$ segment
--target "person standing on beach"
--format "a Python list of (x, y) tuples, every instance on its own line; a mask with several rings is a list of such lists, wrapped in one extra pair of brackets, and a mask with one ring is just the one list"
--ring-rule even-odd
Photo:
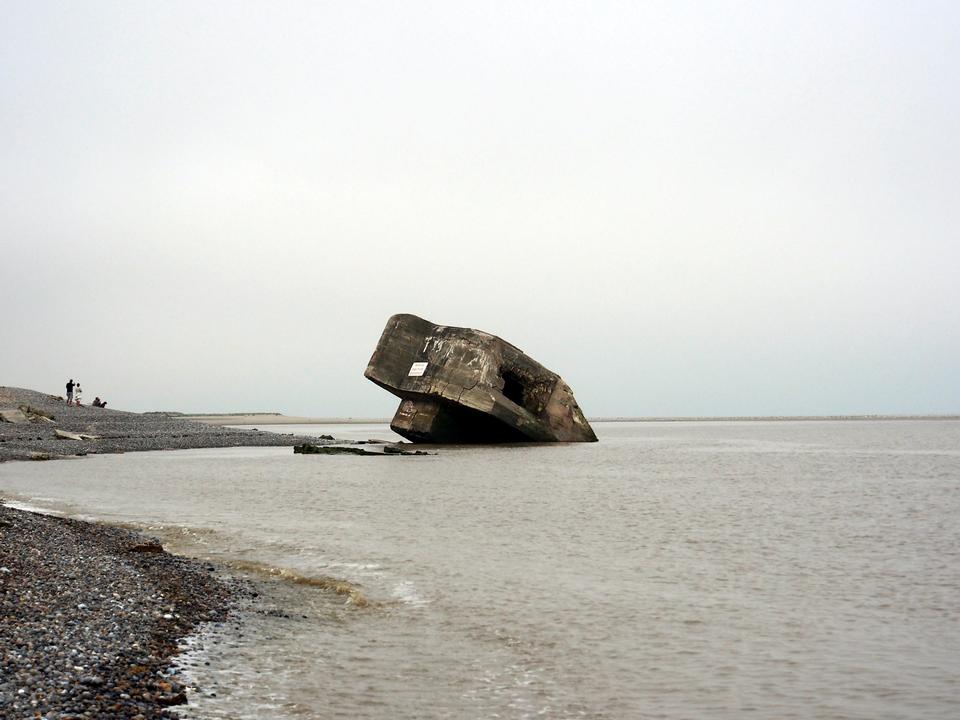
[(72, 378), (66, 383), (66, 404), (69, 405), (71, 404), (73, 397), (73, 393), (75, 384)]
[(75, 386), (75, 393), (74, 391), (75, 399), (75, 404), (80, 407), (81, 403), (81, 398), (82, 390), (78, 381)]

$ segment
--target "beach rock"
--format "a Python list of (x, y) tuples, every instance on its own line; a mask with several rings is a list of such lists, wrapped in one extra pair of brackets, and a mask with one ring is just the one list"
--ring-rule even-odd
[(17, 408), (13, 409), (6, 409), (0, 410), (0, 422), (4, 422), (8, 423), (17, 424), (27, 423), (28, 419), (24, 412)]
[(75, 440), (95, 440), (99, 439), (98, 436), (82, 433), (75, 433), (59, 429), (54, 429), (54, 433), (57, 438)]
[(382, 451), (371, 451), (357, 447), (331, 446), (321, 446), (305, 443), (294, 447), (294, 454), (348, 455), (375, 456), (402, 455), (406, 456), (421, 455), (430, 455), (431, 453), (420, 451), (408, 451), (396, 445), (390, 445), (384, 446)]
[(403, 399), (390, 425), (393, 431), (414, 442), (446, 443), (555, 442), (593, 442), (597, 439), (568, 386), (559, 376), (499, 337), (475, 329), (437, 325), (411, 314), (397, 314), (389, 319), (365, 372), (365, 377)]
[(164, 707), (172, 706), (187, 703), (187, 697), (185, 692), (181, 691), (177, 693), (168, 693), (156, 695), (154, 699), (157, 704)]
[(430, 455), (431, 453), (419, 450), (409, 451), (397, 445), (387, 445), (383, 447), (383, 454), (390, 455), (416, 455), (421, 456), (426, 455)]
[(295, 454), (311, 454), (334, 455), (364, 455), (368, 456), (377, 455), (382, 455), (382, 453), (370, 452), (358, 447), (328, 446), (321, 446), (308, 443), (295, 445), (293, 449)]
[(130, 552), (139, 553), (161, 553), (165, 551), (162, 544), (153, 539), (148, 539), (142, 542), (139, 542), (130, 546)]
[(19, 410), (24, 413), (28, 420), (33, 423), (54, 423), (55, 419), (53, 415), (46, 411), (27, 405), (20, 405)]

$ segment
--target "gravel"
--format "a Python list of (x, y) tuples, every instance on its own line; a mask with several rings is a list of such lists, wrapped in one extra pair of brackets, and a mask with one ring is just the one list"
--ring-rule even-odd
[(186, 702), (185, 689), (172, 662), (181, 640), (195, 632), (201, 623), (224, 623), (231, 605), (250, 592), (240, 581), (220, 577), (209, 564), (170, 555), (155, 541), (125, 529), (30, 513), (0, 505), (0, 718), (144, 718), (172, 717), (165, 708)]
[[(30, 414), (32, 422), (20, 423), (0, 422), (0, 460), (42, 460), (89, 454), (153, 450), (250, 446), (291, 446), (304, 443), (318, 443), (316, 438), (213, 426), (161, 413), (140, 414), (106, 408), (68, 406), (55, 396), (20, 388), (0, 387), (0, 410), (27, 407), (40, 413)], [(94, 436), (98, 439), (73, 440), (57, 438), (55, 429)], [(42, 419), (44, 415), (52, 418), (52, 422)]]
[[(213, 565), (168, 554), (157, 542), (130, 530), (31, 513), (6, 507), (0, 498), (0, 718), (44, 718), (48, 720), (75, 718), (147, 718), (177, 717), (165, 709), (186, 702), (186, 690), (172, 661), (182, 640), (195, 633), (201, 623), (224, 624), (230, 609), (240, 600), (255, 595), (245, 582), (219, 573)], [(54, 459), (87, 454), (153, 450), (250, 446), (285, 446), (323, 442), (316, 438), (213, 426), (161, 413), (138, 414), (107, 408), (67, 406), (61, 398), (27, 389), (0, 387), (0, 411), (23, 409), (29, 422), (0, 422), (0, 461)], [(78, 440), (57, 438), (55, 430), (95, 437)]]

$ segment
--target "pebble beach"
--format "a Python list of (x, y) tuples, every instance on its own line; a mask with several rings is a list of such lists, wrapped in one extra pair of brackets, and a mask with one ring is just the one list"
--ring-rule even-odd
[[(0, 387), (0, 410), (24, 416), (25, 422), (0, 422), (0, 460), (45, 460), (99, 453), (250, 446), (289, 446), (317, 440), (291, 435), (215, 426), (164, 413), (135, 413), (89, 406), (69, 406), (56, 396), (22, 388)], [(59, 438), (57, 432), (85, 436), (81, 439)]]
[[(0, 497), (0, 717), (63, 720), (70, 718), (149, 718), (176, 717), (169, 709), (187, 702), (187, 689), (179, 678), (174, 659), (182, 642), (206, 623), (223, 624), (237, 601), (252, 594), (244, 582), (223, 574), (213, 565), (168, 554), (157, 541), (130, 530), (8, 508)], [(56, 396), (19, 388), (0, 387), (0, 409), (16, 421), (0, 422), (0, 461), (62, 459), (98, 453), (245, 446), (291, 446), (312, 438), (211, 426), (163, 413), (142, 414), (85, 406), (68, 406)], [(82, 436), (78, 439), (61, 437), (65, 433)]]
[(188, 701), (173, 660), (180, 642), (205, 623), (224, 623), (232, 604), (247, 591), (237, 580), (219, 578), (214, 566), (170, 555), (155, 541), (128, 530), (16, 510), (0, 504), (0, 717), (57, 720), (72, 718), (171, 718), (168, 708)]

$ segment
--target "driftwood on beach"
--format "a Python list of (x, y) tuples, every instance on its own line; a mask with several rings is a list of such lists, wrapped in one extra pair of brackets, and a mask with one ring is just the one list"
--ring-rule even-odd
[(597, 439), (568, 386), (559, 376), (499, 337), (475, 329), (437, 325), (411, 314), (397, 314), (389, 319), (365, 372), (365, 377), (403, 399), (390, 425), (392, 430), (414, 442), (449, 443), (547, 442), (591, 442)]

